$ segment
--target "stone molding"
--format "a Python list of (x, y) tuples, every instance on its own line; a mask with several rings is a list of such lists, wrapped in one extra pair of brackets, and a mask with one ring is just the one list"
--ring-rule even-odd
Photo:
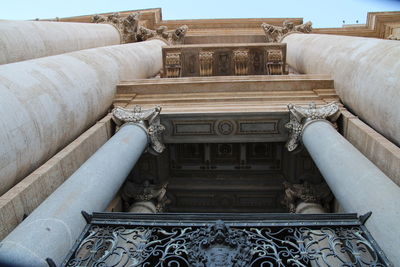
[(160, 118), (159, 115), (161, 111), (161, 107), (157, 106), (151, 109), (142, 110), (140, 106), (136, 106), (132, 109), (130, 109), (119, 107), (115, 107), (112, 111), (113, 119), (119, 128), (120, 127), (128, 123), (137, 125), (144, 129), (146, 132), (150, 141), (150, 148), (158, 154), (162, 153), (165, 147), (161, 140), (161, 135), (165, 128), (160, 122)]
[(310, 33), (312, 30), (312, 23), (313, 22), (309, 21), (303, 24), (295, 26), (293, 22), (287, 20), (283, 22), (283, 26), (282, 27), (269, 24), (265, 23), (262, 23), (261, 26), (264, 30), (267, 41), (268, 42), (280, 42), (284, 39), (283, 38), (290, 34), (295, 33)]
[(301, 203), (311, 203), (320, 205), (324, 207), (325, 211), (329, 211), (329, 207), (332, 200), (333, 200), (333, 196), (327, 184), (323, 183), (316, 185), (305, 182), (301, 184), (294, 184), (287, 182), (283, 182), (284, 192), (285, 190), (283, 204), (288, 208), (290, 213), (295, 213), (298, 205)]
[(333, 102), (323, 106), (317, 107), (315, 103), (310, 103), (308, 107), (297, 106), (292, 104), (288, 104), (289, 114), (289, 122), (284, 126), (289, 130), (290, 134), (286, 146), (289, 151), (292, 151), (296, 149), (301, 141), (301, 136), (306, 126), (315, 121), (322, 120), (331, 121), (329, 122), (334, 123), (338, 118), (340, 114), (339, 107), (336, 102)]
[(106, 16), (100, 15), (94, 15), (92, 18), (92, 22), (95, 23), (111, 24), (117, 29), (120, 35), (121, 39), (121, 43), (129, 43), (137, 41), (137, 34), (139, 25), (140, 13), (136, 12), (132, 13), (125, 17), (121, 17), (120, 13), (114, 13), (110, 15)]

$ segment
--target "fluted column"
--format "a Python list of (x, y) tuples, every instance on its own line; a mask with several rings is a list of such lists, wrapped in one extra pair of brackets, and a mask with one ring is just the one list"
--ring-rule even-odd
[(398, 252), (398, 240), (400, 240), (400, 229), (398, 225), (400, 218), (400, 207), (398, 203), (400, 196), (400, 188), (342, 136), (338, 133), (329, 120), (334, 121), (339, 113), (337, 105), (333, 103), (318, 108), (312, 105), (309, 108), (289, 105), (291, 120), (287, 125), (292, 134), (287, 148), (295, 148), (300, 140), (304, 144), (334, 195), (346, 212), (354, 212), (362, 215), (372, 210), (372, 215), (366, 223), (368, 229), (392, 262), (400, 262), (400, 256)]
[(116, 45), (121, 43), (120, 35), (117, 29), (111, 25), (105, 24), (79, 23), (60, 22), (38, 21), (22, 21), (0, 20), (0, 64), (4, 64), (27, 60), (42, 57), (51, 56), (74, 51), (104, 46)]
[(122, 125), (118, 132), (94, 154), (63, 184), (55, 191), (15, 229), (0, 244), (0, 258), (18, 266), (47, 266), (46, 259), (50, 258), (58, 266), (71, 248), (86, 223), (81, 214), (82, 210), (91, 213), (97, 211), (103, 211), (116, 194), (143, 151), (147, 148), (156, 152), (162, 152), (163, 148), (159, 140), (163, 127), (159, 121), (160, 107), (142, 111), (139, 107), (132, 110), (116, 108), (113, 112), (117, 124)]
[(400, 46), (398, 41), (370, 38), (317, 34), (305, 34), (293, 33), (283, 38), (282, 42), (287, 43), (287, 63), (301, 73), (308, 74), (331, 74), (335, 84), (335, 89), (346, 107), (379, 132), (390, 140), (400, 146), (400, 114), (399, 110), (400, 102)]
[(0, 138), (1, 142), (0, 157), (0, 195), (9, 189), (72, 141), (104, 115), (110, 107), (114, 97), (117, 83), (122, 80), (152, 77), (158, 73), (162, 66), (162, 47), (166, 43), (160, 40), (153, 40), (144, 42), (90, 49), (49, 57), (8, 64), (0, 65)]

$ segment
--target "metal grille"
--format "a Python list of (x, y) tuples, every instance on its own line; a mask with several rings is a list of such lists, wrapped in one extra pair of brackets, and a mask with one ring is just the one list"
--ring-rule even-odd
[(392, 266), (355, 214), (330, 214), (312, 215), (290, 214), (159, 214), (95, 213), (63, 264), (67, 266), (193, 266), (224, 266), (329, 266)]

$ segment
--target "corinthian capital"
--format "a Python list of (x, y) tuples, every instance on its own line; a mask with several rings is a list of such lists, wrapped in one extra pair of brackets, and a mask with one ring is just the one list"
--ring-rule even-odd
[(333, 196), (327, 184), (325, 183), (320, 184), (316, 185), (305, 182), (301, 184), (292, 184), (284, 181), (283, 185), (285, 192), (283, 203), (289, 210), (289, 212), (295, 213), (297, 205), (303, 202), (306, 203), (310, 203), (319, 204), (327, 210), (331, 201), (333, 200)]
[(286, 144), (287, 150), (291, 151), (295, 150), (300, 142), (302, 133), (304, 129), (310, 122), (318, 120), (327, 120), (333, 123), (337, 120), (340, 114), (338, 105), (335, 101), (326, 105), (318, 107), (314, 103), (310, 103), (308, 107), (297, 106), (292, 104), (288, 104), (290, 120), (285, 126), (289, 130), (290, 134), (289, 138)]
[(141, 127), (147, 132), (152, 150), (158, 153), (162, 153), (165, 147), (161, 141), (161, 135), (165, 128), (160, 122), (159, 115), (161, 111), (161, 107), (157, 106), (151, 109), (142, 110), (140, 106), (135, 106), (134, 109), (128, 109), (120, 107), (115, 107), (112, 111), (113, 119), (118, 126), (128, 123), (135, 124)]

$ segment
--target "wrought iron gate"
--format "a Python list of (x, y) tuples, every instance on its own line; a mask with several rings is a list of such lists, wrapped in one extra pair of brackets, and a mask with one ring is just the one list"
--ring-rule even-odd
[(250, 266), (392, 266), (356, 214), (323, 214), (313, 215), (291, 214), (143, 214), (121, 213), (94, 213), (80, 237), (63, 263), (64, 266), (192, 266), (223, 267), (232, 266), (236, 267)]

